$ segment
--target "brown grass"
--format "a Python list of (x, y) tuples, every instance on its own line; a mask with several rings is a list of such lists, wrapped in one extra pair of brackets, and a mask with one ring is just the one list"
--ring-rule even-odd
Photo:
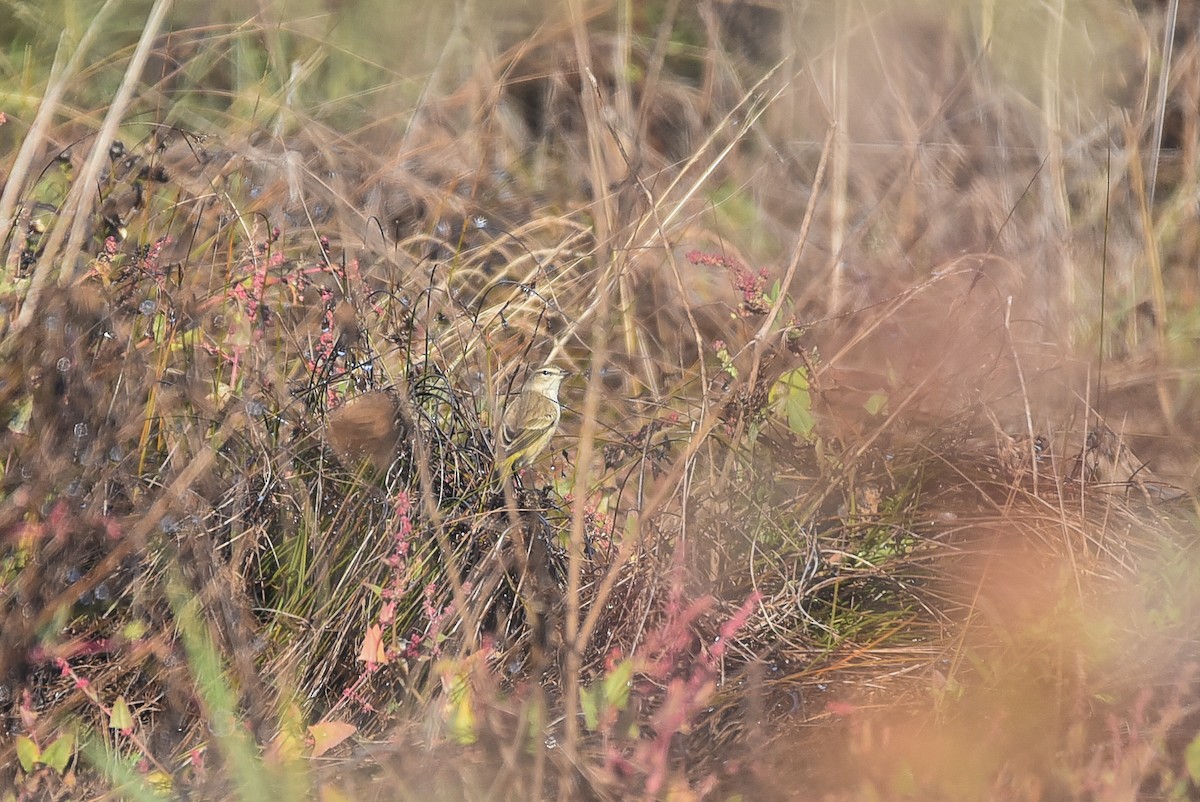
[[(487, 7), (457, 18), (431, 66), (415, 67), (419, 49), (354, 59), (317, 17), (227, 26), (199, 17), (154, 40), (145, 75), (131, 41), (96, 59), (92, 74), (141, 86), (101, 124), (65, 71), (46, 80), (43, 115), (19, 116), (0, 211), (14, 222), (6, 245), (0, 449), (0, 686), (14, 743), (0, 746), (0, 779), (25, 799), (157, 784), (202, 797), (305, 796), (493, 798), (1183, 798), (1194, 791), (1195, 668), (1190, 571), (1198, 457), (1195, 289), (1195, 42), (1176, 40), (1166, 106), (1152, 102), (1162, 9), (942, 3), (845, 5), (708, 2), (570, 6), (536, 25)], [(492, 475), (492, 425), (525, 368), (550, 360), (576, 370), (554, 454), (504, 487)], [(88, 744), (65, 770), (21, 757), (70, 730)], [(362, 8), (332, 16), (368, 41)], [(124, 118), (140, 136), (113, 150), (111, 127)], [(393, 78), (360, 95), (355, 80), (377, 68)], [(318, 75), (331, 83), (325, 104), (309, 96)], [(344, 742), (321, 727), (353, 724)]]

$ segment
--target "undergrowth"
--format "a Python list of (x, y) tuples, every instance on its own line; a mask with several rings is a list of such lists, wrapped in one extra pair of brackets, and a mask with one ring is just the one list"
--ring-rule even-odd
[[(1197, 437), (1194, 198), (1196, 194), (1193, 42), (1173, 50), (1168, 106), (1150, 103), (1151, 62), (1170, 17), (1116, 2), (1052, 13), (971, 3), (823, 7), (733, 3), (570, 5), (547, 15), (474, 6), (412, 19), (369, 2), (319, 14), (241, 19), (231, 7), (168, 11), (167, 3), (32, 8), (9, 2), (3, 56), (4, 259), (0, 380), (0, 693), (9, 737), (0, 741), (0, 798), (306, 798), (1188, 798), (1200, 777), (1192, 577)], [(510, 477), (496, 472), (494, 427), (527, 372), (547, 362), (570, 368), (560, 432), (540, 462)]]

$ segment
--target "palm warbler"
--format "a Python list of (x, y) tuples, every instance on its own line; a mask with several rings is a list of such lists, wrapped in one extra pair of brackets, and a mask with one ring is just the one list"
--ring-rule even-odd
[(507, 406), (500, 429), (500, 447), (498, 451), (496, 467), (504, 475), (510, 470), (527, 467), (544, 451), (557, 429), (562, 414), (558, 398), (560, 384), (569, 373), (553, 365), (540, 367), (529, 377), (517, 399)]

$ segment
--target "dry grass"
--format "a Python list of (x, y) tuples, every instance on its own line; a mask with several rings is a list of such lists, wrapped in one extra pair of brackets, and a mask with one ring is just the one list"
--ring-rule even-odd
[[(223, 6), (130, 31), (91, 28), (92, 64), (73, 59), (38, 85), (44, 112), (18, 103), (17, 74), (7, 60), (6, 252), (0, 450), (0, 690), (14, 742), (0, 746), (0, 779), (19, 798), (169, 792), (226, 797), (495, 798), (1186, 798), (1196, 777), (1192, 551), (1198, 459), (1195, 287), (1195, 42), (1177, 37), (1165, 102), (1154, 102), (1163, 9), (950, 3), (845, 5), (708, 2), (554, 7), (550, 16), (485, 8), (422, 19), (410, 42), (393, 12), (354, 3), (334, 14), (230, 21)], [(554, 454), (509, 484), (492, 477), (492, 425), (525, 368), (550, 360), (577, 371)], [(75, 79), (140, 89), (107, 105)], [(57, 761), (49, 744), (68, 731), (82, 744), (72, 761)]]

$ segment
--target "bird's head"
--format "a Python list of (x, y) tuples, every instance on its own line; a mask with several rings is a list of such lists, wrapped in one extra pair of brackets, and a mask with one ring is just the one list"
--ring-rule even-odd
[(561, 368), (551, 365), (546, 365), (535, 370), (526, 383), (526, 389), (557, 400), (558, 391), (562, 381), (570, 374)]

